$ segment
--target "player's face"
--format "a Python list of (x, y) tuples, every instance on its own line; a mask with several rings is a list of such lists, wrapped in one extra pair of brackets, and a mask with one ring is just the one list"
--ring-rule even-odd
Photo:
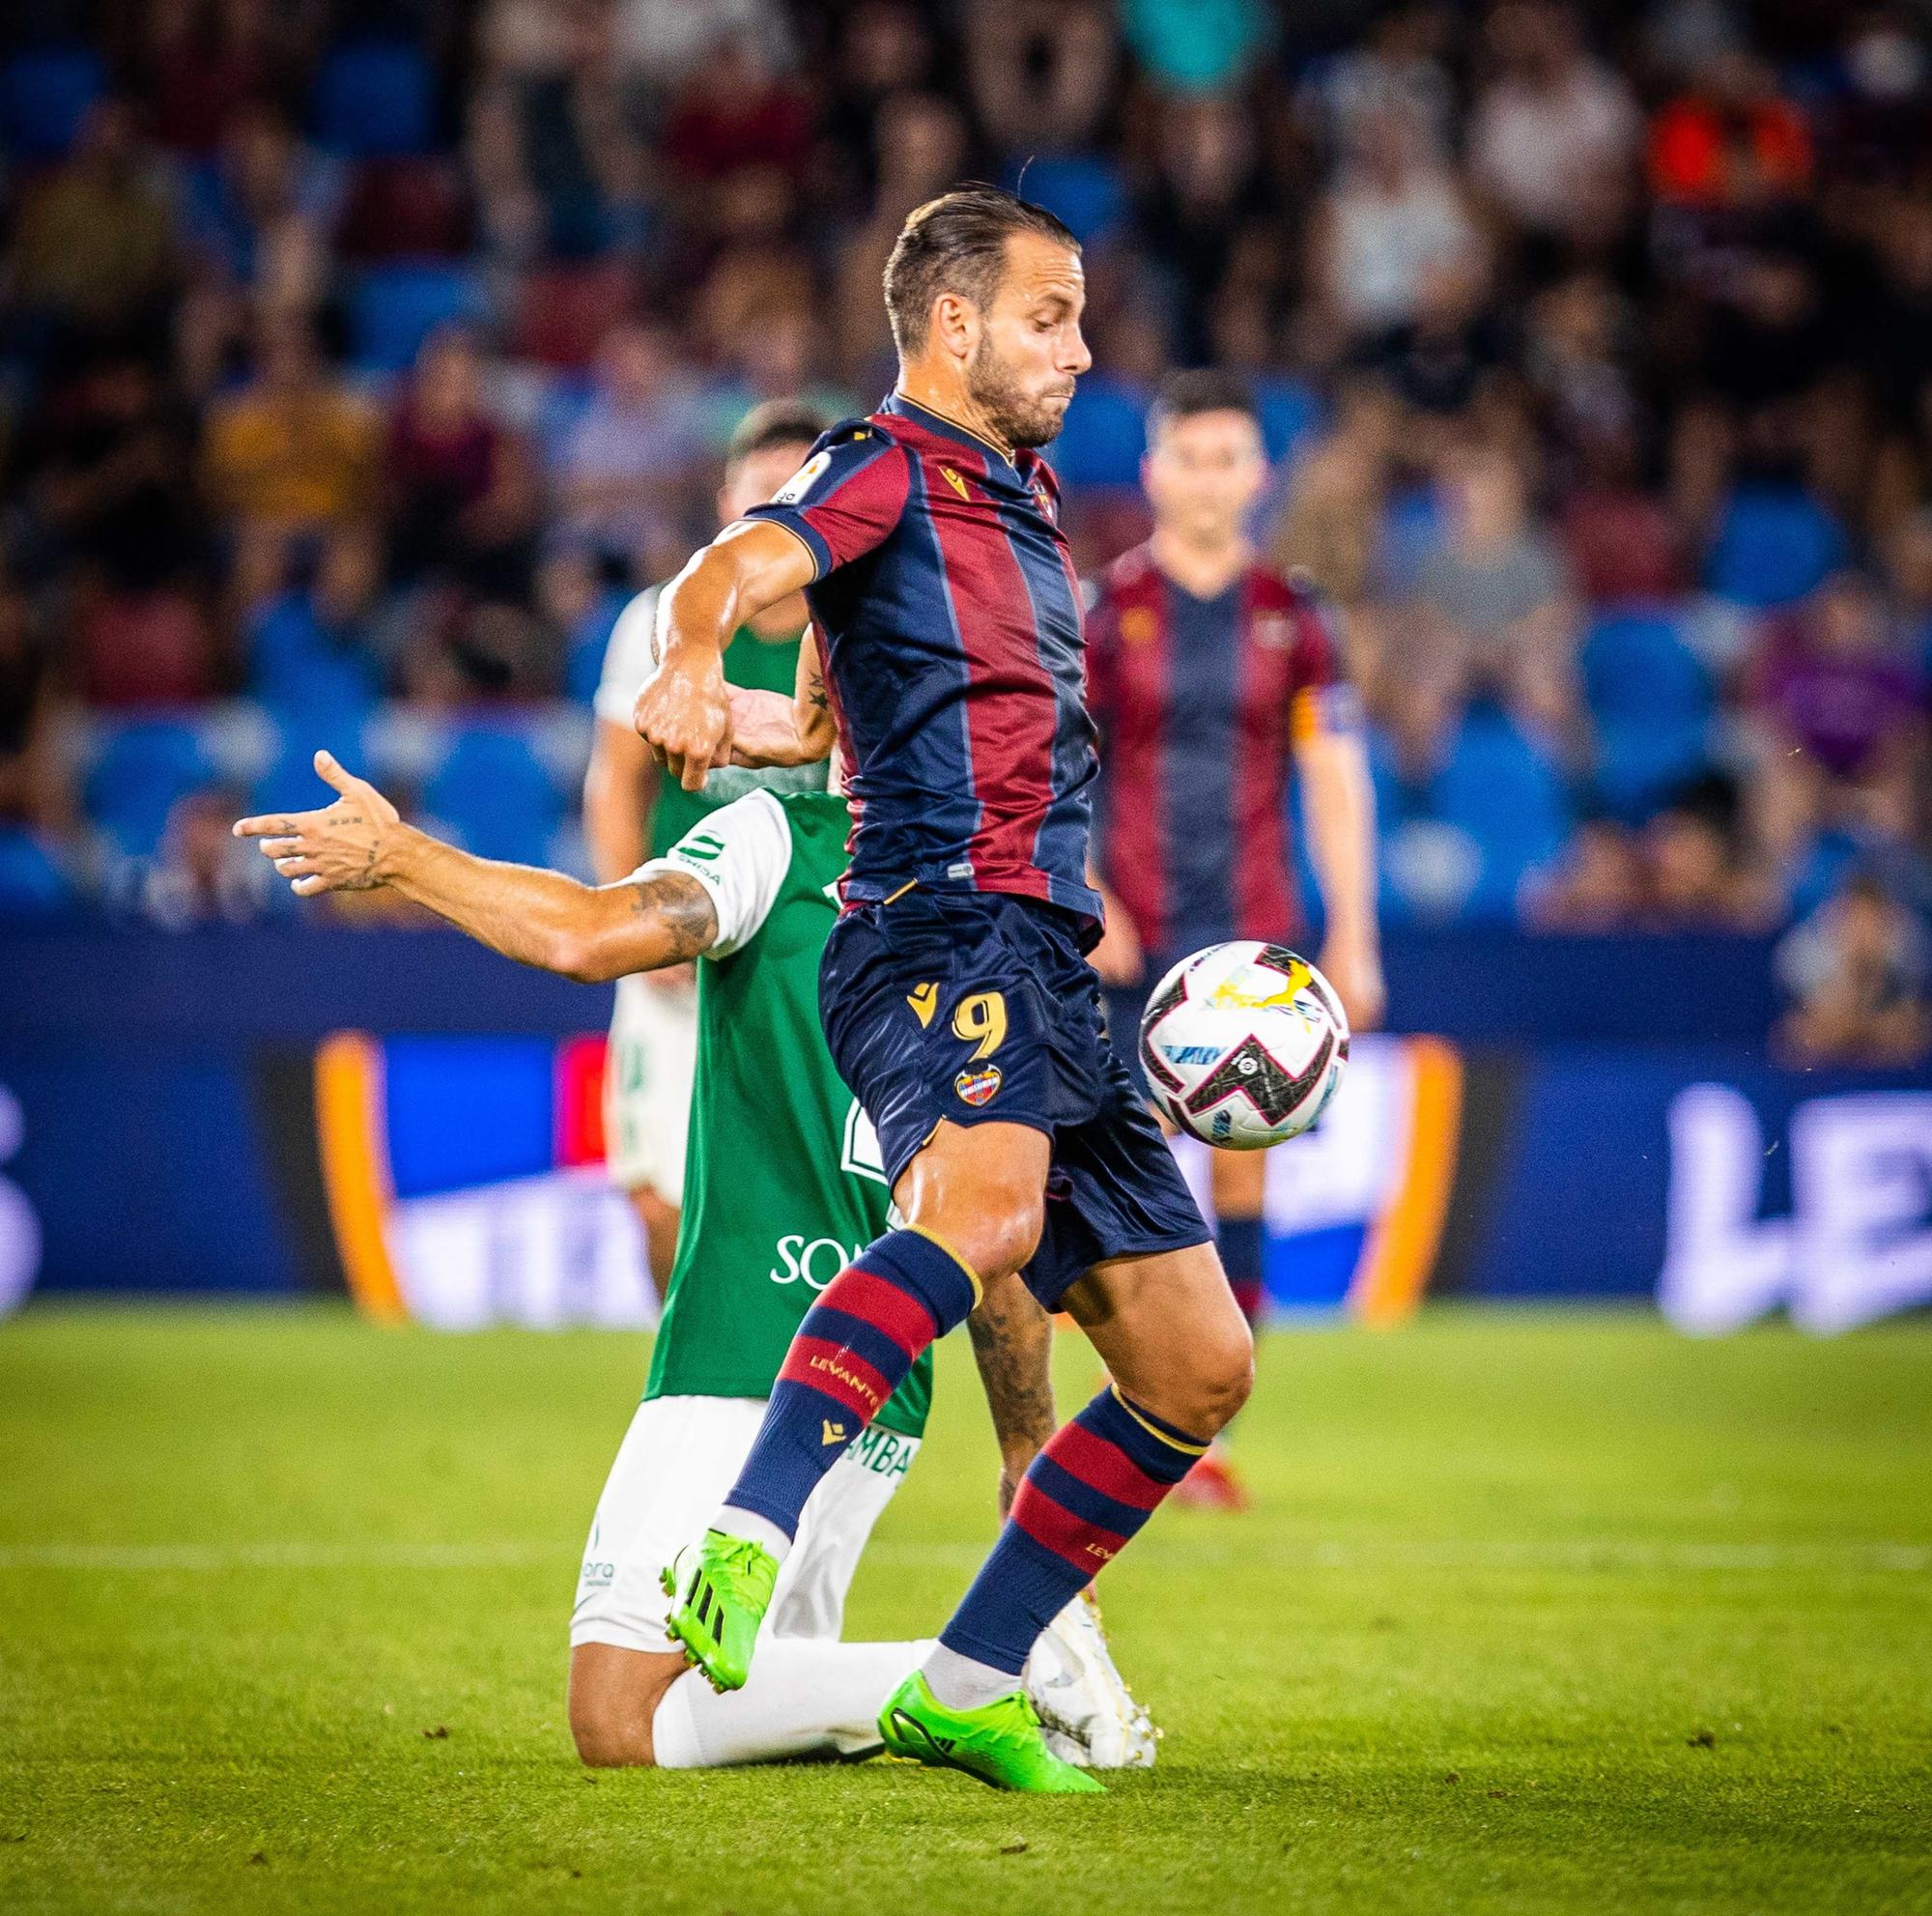
[(1227, 410), (1198, 414), (1166, 422), (1158, 430), (1143, 464), (1143, 478), (1156, 525), (1197, 541), (1219, 541), (1236, 536), (1265, 483), (1267, 471), (1264, 449), (1255, 421), (1240, 411)]
[(727, 470), (718, 500), (720, 524), (729, 526), (755, 505), (767, 502), (801, 469), (810, 454), (810, 443), (803, 441), (791, 443), (779, 443), (749, 454)]
[(1079, 327), (1085, 300), (1083, 271), (1078, 253), (1036, 234), (1022, 233), (1008, 241), (1006, 273), (990, 306), (982, 313), (980, 335), (967, 368), (968, 390), (998, 434), (1014, 447), (1045, 445), (1058, 435), (1078, 378), (1093, 362)]

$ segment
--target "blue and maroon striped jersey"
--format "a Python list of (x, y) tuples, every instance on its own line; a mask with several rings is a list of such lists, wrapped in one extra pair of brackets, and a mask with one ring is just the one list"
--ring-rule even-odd
[(1199, 600), (1165, 577), (1144, 545), (1125, 554), (1103, 575), (1088, 620), (1092, 706), (1104, 738), (1096, 863), (1151, 954), (1178, 952), (1235, 937), (1279, 939), (1293, 933), (1300, 918), (1289, 868), (1284, 810), (1293, 740), (1310, 731), (1353, 725), (1353, 705), (1327, 615), (1315, 596), (1275, 572), (1257, 564), (1214, 600)]
[(1097, 921), (1101, 907), (1086, 877), (1091, 785), (1097, 772), (1094, 728), (1085, 709), (1082, 600), (1057, 517), (1057, 481), (1031, 449), (1009, 461), (985, 442), (895, 393), (869, 418), (841, 422), (822, 438), (795, 478), (749, 516), (783, 524), (810, 549), (816, 575), (808, 591), (847, 770), (855, 821), (844, 896), (850, 903), (879, 901), (914, 879), (930, 888), (998, 892), (1037, 899)]

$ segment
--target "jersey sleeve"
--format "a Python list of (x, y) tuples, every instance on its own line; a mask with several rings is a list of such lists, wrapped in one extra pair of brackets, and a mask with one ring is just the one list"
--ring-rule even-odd
[(620, 613), (608, 640), (599, 681), (592, 701), (595, 717), (628, 729), (639, 689), (655, 667), (654, 644), (660, 588), (655, 586), (633, 597)]
[(1359, 697), (1345, 668), (1334, 609), (1320, 595), (1306, 589), (1293, 615), (1296, 625), (1293, 688), (1290, 700), (1290, 734), (1296, 744), (1318, 737), (1359, 732), (1363, 720)]
[(636, 881), (673, 872), (695, 878), (713, 900), (719, 932), (704, 956), (714, 958), (727, 958), (744, 947), (761, 929), (774, 906), (790, 865), (792, 846), (789, 821), (781, 805), (768, 791), (756, 790), (704, 816), (661, 857), (649, 861), (633, 873)]
[(813, 556), (815, 580), (881, 545), (897, 525), (910, 495), (910, 469), (905, 448), (871, 425), (848, 422), (824, 436), (798, 472), (768, 502), (752, 508), (745, 517), (778, 522), (798, 536)]

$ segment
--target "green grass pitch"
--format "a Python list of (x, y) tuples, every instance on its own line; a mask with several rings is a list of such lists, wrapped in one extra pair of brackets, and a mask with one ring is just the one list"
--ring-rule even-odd
[[(712, 1774), (583, 1773), (564, 1731), (562, 1634), (583, 1529), (643, 1369), (640, 1341), (623, 1336), (381, 1332), (333, 1310), (33, 1309), (0, 1334), (0, 1909), (766, 1912), (1689, 1911), (1932, 1910), (1932, 1328), (1921, 1322), (1818, 1345), (1782, 1330), (1692, 1344), (1636, 1317), (1438, 1311), (1398, 1335), (1335, 1330), (1271, 1335), (1237, 1450), (1259, 1498), (1246, 1517), (1164, 1512), (1102, 1585), (1118, 1656), (1167, 1730), (1159, 1767), (1097, 1799), (1025, 1801), (903, 1765), (809, 1766)], [(944, 1352), (935, 1428), (854, 1590), (849, 1632), (908, 1637), (936, 1627), (992, 1532), (992, 1449), (969, 1359), (955, 1337)], [(1063, 1410), (1095, 1381), (1084, 1345), (1062, 1340)]]

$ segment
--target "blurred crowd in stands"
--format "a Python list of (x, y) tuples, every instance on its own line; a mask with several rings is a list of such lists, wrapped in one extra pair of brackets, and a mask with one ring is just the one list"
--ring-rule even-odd
[(1147, 394), (1169, 365), (1216, 362), (1252, 382), (1278, 470), (1259, 537), (1333, 600), (1372, 713), (1390, 921), (1515, 921), (1550, 930), (1802, 928), (1790, 975), (1812, 979), (1857, 923), (1916, 1005), (1927, 888), (1926, 681), (1932, 651), (1932, 16), (1907, 0), (1661, 0), (1647, 9), (1535, 0), (1371, 6), (1356, 0), (12, 0), (0, 19), (0, 913), (102, 903), (181, 924), (285, 908), (220, 830), (233, 811), (311, 802), (308, 750), (325, 741), (481, 852), (570, 862), (584, 706), (615, 610), (705, 537), (723, 441), (753, 401), (803, 394), (832, 413), (870, 408), (892, 378), (877, 275), (904, 213), (962, 176), (998, 179), (1052, 205), (1086, 241), (1094, 367), (1054, 450), (1082, 565), (1099, 564), (1144, 532), (1136, 477)]

